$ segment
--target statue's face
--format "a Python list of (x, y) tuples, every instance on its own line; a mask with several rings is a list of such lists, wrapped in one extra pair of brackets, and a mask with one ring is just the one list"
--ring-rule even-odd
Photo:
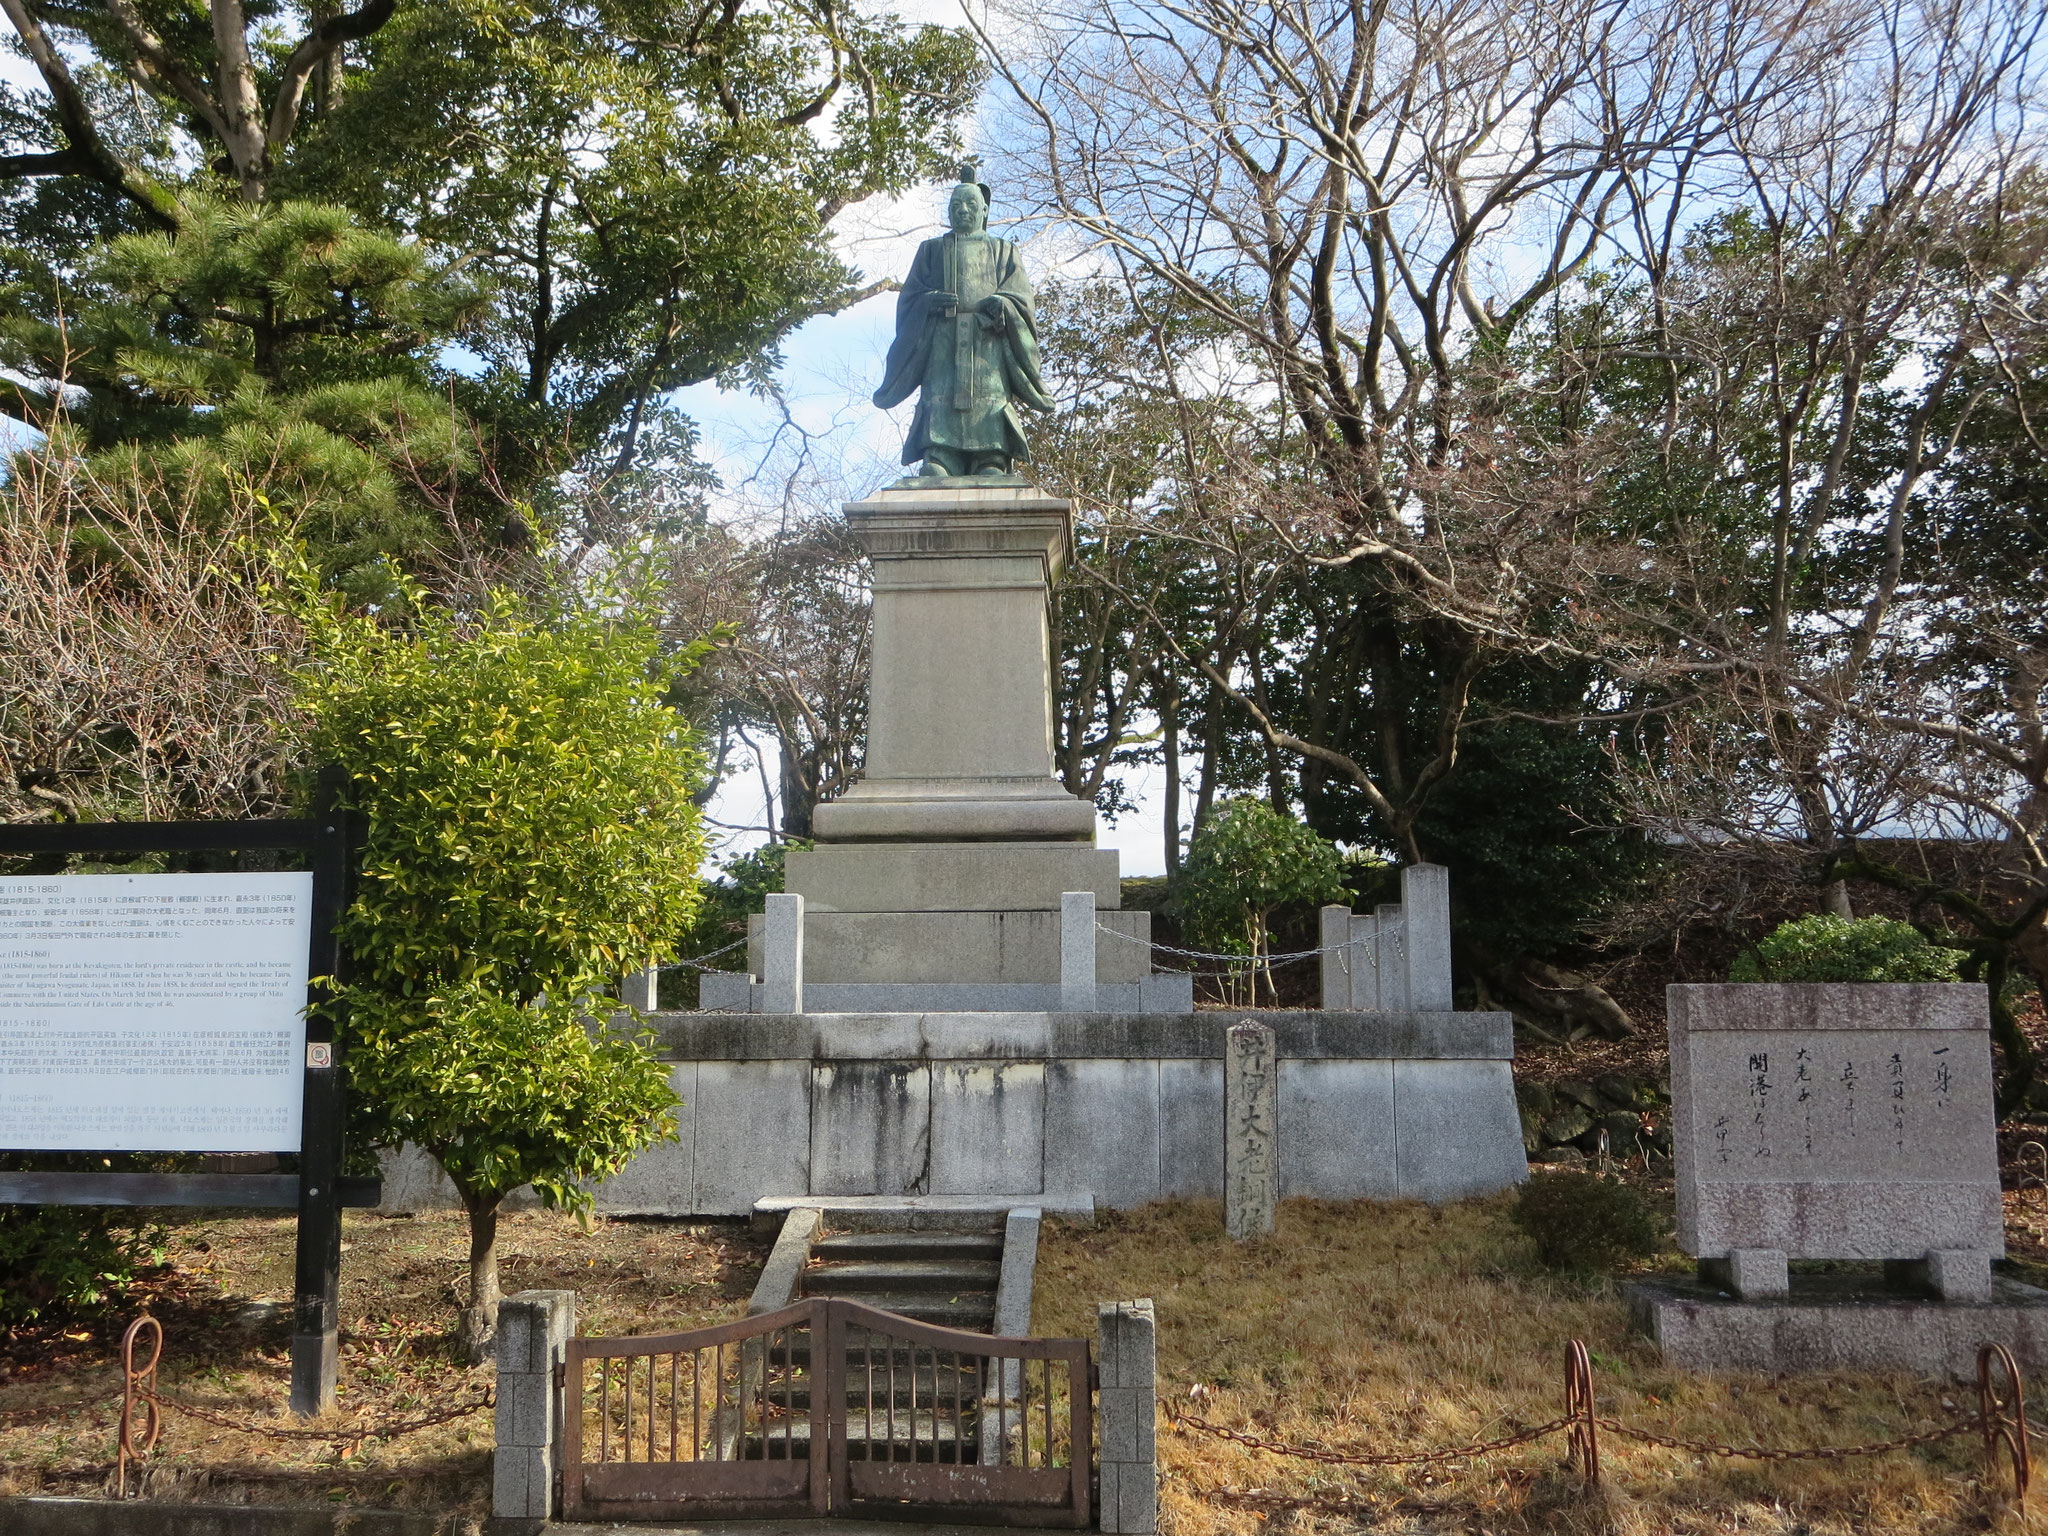
[(949, 220), (951, 229), (957, 234), (970, 234), (982, 232), (985, 224), (985, 210), (981, 193), (972, 185), (963, 183), (954, 187), (949, 204)]

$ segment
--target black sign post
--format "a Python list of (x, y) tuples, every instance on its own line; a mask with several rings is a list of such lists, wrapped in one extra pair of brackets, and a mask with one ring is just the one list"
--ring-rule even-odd
[[(331, 1009), (308, 1012), (299, 1173), (295, 1176), (113, 1173), (0, 1173), (0, 1203), (295, 1208), (298, 1214), (291, 1366), (291, 1406), (295, 1415), (312, 1416), (334, 1407), (338, 1362), (340, 1211), (344, 1206), (375, 1206), (381, 1195), (376, 1181), (341, 1178), (343, 1139), (340, 1074), (333, 1041)], [(357, 839), (332, 775), (323, 776), (313, 818), (246, 821), (0, 825), (0, 854), (49, 853), (114, 855), (165, 852), (301, 849), (310, 853), (313, 874), (309, 1005), (318, 1003), (346, 977), (347, 956), (338, 939), (339, 921), (352, 897)]]

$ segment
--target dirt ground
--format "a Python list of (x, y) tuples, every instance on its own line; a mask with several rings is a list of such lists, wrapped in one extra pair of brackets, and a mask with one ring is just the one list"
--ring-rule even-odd
[[(146, 1308), (164, 1324), (161, 1393), (237, 1421), (287, 1429), (289, 1313), (294, 1222), (288, 1217), (203, 1214), (173, 1223), (167, 1263), (117, 1315), (72, 1327), (0, 1334), (0, 1494), (95, 1495), (112, 1489), (120, 1398), (119, 1337), (130, 1316)], [(467, 1226), (457, 1214), (392, 1219), (351, 1211), (344, 1218), (339, 1419), (382, 1424), (415, 1420), (475, 1401), (492, 1381), (491, 1369), (463, 1365), (445, 1341), (467, 1276)], [(245, 1502), (316, 1502), (488, 1512), (493, 1419), (487, 1409), (361, 1446), (266, 1438), (171, 1413), (141, 1486), (147, 1497)], [(704, 1325), (741, 1315), (768, 1249), (740, 1223), (594, 1221), (587, 1232), (564, 1216), (532, 1211), (504, 1217), (500, 1234), (503, 1289), (574, 1289), (584, 1332), (627, 1333)]]

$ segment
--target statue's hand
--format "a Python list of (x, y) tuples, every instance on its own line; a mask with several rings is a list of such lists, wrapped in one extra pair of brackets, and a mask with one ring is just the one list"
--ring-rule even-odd
[(949, 317), (955, 314), (958, 308), (957, 294), (945, 291), (933, 290), (926, 295), (927, 313), (943, 317)]
[(983, 299), (977, 307), (979, 318), (984, 328), (996, 332), (1001, 332), (1006, 328), (1008, 321), (1007, 309), (1001, 297), (992, 295)]

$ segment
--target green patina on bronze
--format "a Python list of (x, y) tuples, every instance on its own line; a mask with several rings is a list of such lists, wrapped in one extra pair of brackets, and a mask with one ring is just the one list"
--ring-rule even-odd
[(949, 202), (950, 233), (921, 243), (899, 296), (896, 334), (887, 356), (884, 381), (872, 398), (879, 408), (889, 409), (918, 392), (919, 398), (902, 454), (902, 463), (924, 463), (915, 485), (966, 478), (984, 483), (1011, 478), (1014, 466), (1030, 457), (1017, 407), (1049, 410), (1040, 371), (1033, 293), (1015, 242), (986, 233), (987, 190), (967, 167)]

